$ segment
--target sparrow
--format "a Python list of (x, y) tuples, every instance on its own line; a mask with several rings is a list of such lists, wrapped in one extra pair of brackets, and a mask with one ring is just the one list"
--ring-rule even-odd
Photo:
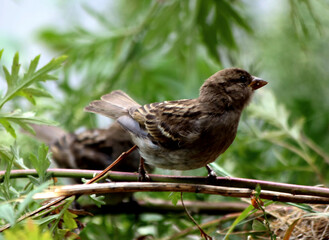
[[(80, 133), (69, 133), (58, 127), (52, 126), (31, 124), (36, 134), (35, 137), (49, 145), (50, 152), (52, 153), (52, 158), (58, 167), (72, 169), (80, 169), (103, 170), (113, 162), (123, 152), (132, 147), (134, 144), (131, 139), (130, 134), (121, 127), (118, 123), (114, 122), (108, 129), (94, 129), (86, 130)], [(137, 172), (139, 167), (140, 156), (138, 152), (134, 151), (125, 160), (120, 162), (111, 169), (115, 171)], [(109, 205), (115, 205), (126, 199), (133, 200), (132, 193), (112, 193), (104, 195), (104, 201)], [(70, 182), (73, 184), (81, 184), (80, 179), (74, 179)], [(153, 167), (146, 165), (147, 171), (153, 171)]]
[(267, 82), (250, 74), (245, 70), (237, 68), (229, 68), (217, 72), (208, 78), (203, 84), (200, 89), (198, 98), (159, 102), (143, 105), (139, 104), (121, 90), (116, 90), (101, 97), (101, 100), (92, 101), (84, 111), (97, 113), (116, 120), (124, 129), (130, 133), (132, 140), (138, 147), (141, 158), (141, 165), (145, 162), (159, 168), (179, 170), (189, 170), (206, 167), (210, 174), (211, 170), (207, 164), (215, 161), (219, 155), (225, 152), (235, 139), (241, 114), (250, 101), (255, 90), (265, 86)]
[[(48, 144), (54, 161), (58, 167), (72, 169), (81, 169), (102, 170), (112, 163), (120, 154), (130, 148), (134, 145), (128, 132), (123, 129), (118, 123), (114, 122), (108, 129), (94, 129), (86, 130), (80, 133), (69, 133), (58, 127), (52, 126), (31, 124), (36, 134), (36, 138)], [(112, 170), (119, 171), (134, 172), (138, 171), (140, 157), (138, 152), (135, 152), (127, 157), (126, 161), (119, 162)]]

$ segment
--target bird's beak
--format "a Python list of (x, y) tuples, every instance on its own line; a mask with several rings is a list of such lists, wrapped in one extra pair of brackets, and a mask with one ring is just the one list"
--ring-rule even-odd
[(252, 79), (252, 81), (248, 86), (252, 88), (252, 90), (255, 90), (260, 88), (266, 85), (268, 82), (260, 78), (253, 76)]

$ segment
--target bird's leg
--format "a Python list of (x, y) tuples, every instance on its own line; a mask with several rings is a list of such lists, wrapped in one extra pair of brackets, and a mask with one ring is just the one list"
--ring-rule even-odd
[(211, 167), (207, 164), (206, 166), (205, 166), (208, 172), (207, 179), (208, 182), (211, 183), (216, 183), (217, 176), (216, 174)]
[(138, 168), (139, 174), (138, 181), (142, 182), (149, 181), (150, 181), (150, 178), (146, 170), (145, 171), (145, 167), (144, 165), (145, 161), (144, 158), (141, 157), (140, 159), (139, 170)]

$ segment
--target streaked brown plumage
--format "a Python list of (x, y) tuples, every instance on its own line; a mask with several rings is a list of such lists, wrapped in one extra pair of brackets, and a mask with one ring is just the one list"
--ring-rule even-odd
[(149, 164), (166, 169), (186, 170), (199, 168), (212, 162), (231, 145), (235, 137), (241, 113), (250, 100), (254, 90), (268, 84), (263, 80), (252, 76), (244, 70), (236, 68), (230, 68), (217, 72), (205, 81), (200, 90), (200, 94), (198, 98), (147, 104), (142, 106), (137, 103), (125, 93), (119, 90), (110, 93), (101, 97), (101, 100), (91, 102), (86, 111), (98, 113), (117, 120), (131, 135), (133, 140), (138, 147), (141, 155)]
[[(81, 169), (102, 170), (112, 163), (120, 154), (133, 146), (133, 144), (130, 136), (118, 123), (114, 123), (107, 129), (93, 129), (84, 131), (78, 134), (72, 133), (68, 133), (58, 127), (42, 125), (32, 125), (32, 126), (36, 133), (36, 138), (43, 141), (49, 145), (52, 156), (58, 167), (73, 169)], [(119, 162), (112, 170), (118, 171), (135, 172), (138, 170), (139, 160), (140, 157), (138, 152), (134, 152), (124, 161)]]
[[(134, 145), (129, 134), (119, 124), (115, 122), (107, 129), (95, 129), (87, 130), (77, 134), (73, 133), (68, 133), (59, 127), (42, 125), (31, 124), (36, 133), (36, 138), (43, 141), (48, 144), (52, 153), (52, 157), (58, 167), (72, 169), (79, 169), (102, 170), (109, 166), (121, 153), (132, 147)], [(120, 162), (111, 169), (115, 171), (134, 172), (138, 171), (140, 157), (139, 153), (136, 151), (127, 156), (126, 160)], [(104, 199), (107, 204), (114, 205), (120, 202), (124, 199), (130, 198), (133, 195), (130, 193), (113, 193), (109, 194), (106, 194)], [(81, 183), (80, 179), (73, 179), (72, 183)], [(149, 171), (154, 170), (147, 165), (147, 170)]]

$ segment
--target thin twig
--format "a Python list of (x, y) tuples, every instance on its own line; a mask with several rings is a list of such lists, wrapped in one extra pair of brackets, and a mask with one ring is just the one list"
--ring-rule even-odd
[[(240, 212), (238, 213), (234, 213), (228, 214), (217, 219), (212, 220), (208, 222), (200, 224), (200, 227), (207, 228), (213, 226), (218, 225), (225, 222), (234, 220), (236, 218), (242, 213)], [(168, 237), (168, 240), (173, 240), (182, 239), (183, 237), (188, 235), (198, 230), (196, 226), (191, 226), (193, 227), (189, 227), (181, 231), (180, 232)]]
[(257, 209), (260, 209), (262, 211), (264, 218), (265, 224), (264, 224), (266, 227), (271, 237), (271, 240), (275, 239), (275, 237), (274, 233), (271, 229), (269, 220), (268, 219), (267, 214), (263, 206), (264, 205), (262, 201), (257, 197), (253, 198), (255, 199), (257, 205)]
[(185, 211), (185, 212), (191, 221), (196, 225), (200, 232), (201, 236), (201, 237), (205, 238), (207, 240), (212, 240), (212, 237), (207, 234), (199, 225), (191, 215), (188, 211), (185, 205), (184, 206), (183, 196), (183, 192), (181, 192), (181, 202), (183, 207)]
[[(31, 212), (27, 213), (22, 216), (16, 221), (17, 223), (20, 222), (25, 219), (33, 216), (39, 213), (44, 210), (48, 209), (49, 207), (54, 206), (60, 203), (67, 198), (69, 198), (66, 196), (64, 197), (60, 197), (53, 200), (39, 208)], [(0, 232), (1, 232), (11, 227), (11, 225), (9, 224), (5, 224), (0, 228)]]
[(98, 174), (93, 178), (86, 183), (87, 184), (95, 183), (108, 173), (113, 167), (126, 157), (132, 152), (137, 149), (137, 146), (135, 145), (127, 151), (122, 153), (117, 159), (113, 162), (105, 169), (100, 173)]
[[(109, 166), (86, 183), (82, 185), (89, 185), (95, 182), (96, 182), (109, 172), (112, 167), (113, 167), (132, 152), (138, 147), (135, 144), (133, 147), (126, 152), (124, 152)], [(76, 194), (70, 194), (72, 195), (60, 196), (41, 207), (20, 217), (17, 221), (18, 222), (19, 222), (25, 219), (33, 216), (48, 208), (49, 208), (58, 204), (64, 200)], [(1, 232), (11, 227), (11, 225), (10, 224), (6, 224), (0, 228), (0, 232)]]

